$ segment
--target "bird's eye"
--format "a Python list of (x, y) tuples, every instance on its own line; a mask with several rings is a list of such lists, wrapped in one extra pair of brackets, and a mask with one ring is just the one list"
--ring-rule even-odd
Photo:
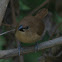
[(23, 32), (28, 29), (29, 29), (29, 26), (23, 27), (21, 24), (18, 29), (18, 30)]
[(25, 29), (29, 29), (29, 26), (26, 26)]

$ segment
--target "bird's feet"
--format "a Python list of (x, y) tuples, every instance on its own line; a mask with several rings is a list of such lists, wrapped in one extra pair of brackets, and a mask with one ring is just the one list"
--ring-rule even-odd
[(36, 42), (35, 48), (35, 52), (39, 51), (38, 50), (38, 42)]
[(20, 57), (20, 51), (22, 55), (23, 53), (23, 48), (22, 48), (20, 43), (18, 43), (18, 52)]

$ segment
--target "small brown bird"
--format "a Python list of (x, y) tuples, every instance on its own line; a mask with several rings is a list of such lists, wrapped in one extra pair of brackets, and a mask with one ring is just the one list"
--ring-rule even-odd
[(17, 39), (21, 42), (26, 43), (32, 43), (37, 41), (40, 40), (41, 37), (44, 31), (45, 27), (45, 26), (42, 20), (48, 13), (48, 10), (45, 8), (42, 9), (42, 10), (38, 12), (35, 16), (27, 16), (22, 19), (17, 28), (16, 31), (15, 35)]

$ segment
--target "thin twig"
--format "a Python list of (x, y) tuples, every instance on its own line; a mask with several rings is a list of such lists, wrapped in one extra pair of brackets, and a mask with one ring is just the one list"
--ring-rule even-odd
[(2, 23), (2, 25), (10, 27), (14, 27), (12, 25), (8, 24), (6, 24)]
[[(62, 45), (62, 37), (61, 37), (51, 40), (40, 43), (38, 47), (38, 50), (42, 50), (56, 46), (61, 45)], [(18, 49), (16, 48), (17, 49), (4, 50), (0, 50), (0, 59), (3, 59), (16, 56), (18, 55)], [(32, 53), (30, 52), (35, 52), (35, 50), (34, 46), (30, 47), (25, 47), (23, 51), (23, 54)], [(20, 53), (21, 55), (21, 51), (20, 49)]]
[(30, 13), (27, 15), (32, 15), (33, 14), (41, 8), (46, 5), (49, 1), (50, 0), (45, 0), (47, 1), (44, 1), (41, 5), (36, 8)]
[(14, 29), (7, 31), (0, 34), (0, 36), (1, 36), (10, 32), (12, 32), (16, 30)]
[(14, 26), (17, 25), (16, 18), (14, 6), (13, 2), (14, 4), (13, 0), (10, 0), (11, 4), (12, 14), (13, 24)]
[(56, 56), (59, 57), (62, 55), (62, 51)]

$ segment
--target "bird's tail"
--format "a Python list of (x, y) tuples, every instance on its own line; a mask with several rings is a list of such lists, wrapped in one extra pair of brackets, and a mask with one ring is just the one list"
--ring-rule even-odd
[(38, 12), (35, 17), (42, 20), (48, 13), (48, 9), (44, 8), (39, 11)]

